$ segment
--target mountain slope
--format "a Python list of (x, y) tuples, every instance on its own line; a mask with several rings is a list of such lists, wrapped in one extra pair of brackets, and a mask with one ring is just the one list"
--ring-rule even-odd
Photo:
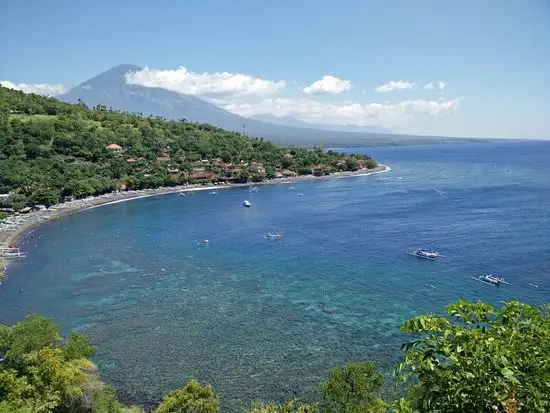
[(381, 126), (376, 125), (368, 126), (346, 125), (339, 125), (317, 124), (305, 122), (290, 116), (278, 117), (271, 115), (256, 115), (249, 118), (265, 122), (267, 122), (279, 125), (306, 128), (338, 131), (363, 133), (392, 134), (394, 132)]
[(124, 75), (130, 71), (142, 70), (138, 66), (130, 65), (119, 65), (73, 88), (69, 92), (55, 97), (65, 102), (74, 103), (80, 99), (89, 106), (101, 104), (114, 109), (164, 117), (168, 119), (185, 119), (196, 122), (209, 123), (215, 125), (224, 124), (226, 129), (242, 129), (243, 118), (208, 103), (198, 97), (178, 93), (159, 88), (152, 88), (127, 84)]

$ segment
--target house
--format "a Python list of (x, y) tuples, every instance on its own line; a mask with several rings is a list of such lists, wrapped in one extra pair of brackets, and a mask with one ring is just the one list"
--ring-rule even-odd
[(284, 177), (295, 177), (297, 174), (294, 172), (286, 169), (282, 171), (281, 172)]
[(316, 164), (318, 165), (313, 165), (310, 167), (311, 171), (311, 174), (318, 176), (324, 175), (324, 171), (323, 171), (325, 167), (323, 164)]
[(197, 172), (190, 174), (188, 177), (189, 180), (210, 180), (215, 179), (215, 174), (214, 174), (210, 172)]
[(249, 166), (248, 171), (251, 173), (261, 174), (265, 174), (265, 169), (262, 164), (257, 163), (253, 163)]
[(106, 148), (113, 153), (118, 154), (122, 153), (123, 152), (123, 148), (120, 146), (114, 143), (110, 143)]
[(156, 158), (157, 162), (169, 162), (170, 160), (170, 156), (166, 154), (162, 154), (164, 155), (159, 156)]
[(137, 160), (133, 158), (130, 158), (126, 160), (128, 163), (134, 163), (138, 162)]
[(284, 176), (282, 172), (277, 171), (276, 173), (275, 171), (274, 177), (277, 178), (283, 178)]

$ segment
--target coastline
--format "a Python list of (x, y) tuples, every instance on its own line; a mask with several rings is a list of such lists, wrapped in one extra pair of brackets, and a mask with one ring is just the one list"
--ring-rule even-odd
[[(365, 168), (354, 172), (340, 172), (324, 176), (316, 176), (308, 175), (291, 178), (281, 178), (258, 182), (249, 182), (240, 184), (218, 185), (186, 185), (120, 192), (114, 192), (95, 197), (91, 197), (54, 205), (45, 211), (38, 211), (12, 216), (17, 217), (16, 222), (11, 229), (4, 229), (0, 227), (0, 245), (18, 246), (21, 238), (27, 234), (31, 233), (43, 223), (55, 219), (59, 219), (70, 214), (102, 206), (124, 202), (132, 200), (173, 193), (181, 193), (255, 186), (266, 185), (286, 184), (290, 185), (295, 183), (363, 176), (371, 175), (391, 171), (390, 167), (386, 165), (379, 165), (379, 167), (371, 170)], [(9, 265), (9, 260), (0, 258), (0, 281), (3, 275), (2, 270)]]

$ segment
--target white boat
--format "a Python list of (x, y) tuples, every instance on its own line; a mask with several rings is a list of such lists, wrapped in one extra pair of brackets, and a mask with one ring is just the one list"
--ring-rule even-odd
[(250, 188), (250, 192), (254, 193), (259, 191), (259, 187), (257, 186), (252, 187)]
[(248, 200), (244, 200), (243, 202), (243, 206), (246, 207), (250, 207), (251, 205), (251, 204)]
[(267, 233), (266, 236), (267, 239), (283, 239), (284, 235), (284, 234), (279, 232), (276, 232), (272, 233)]
[(10, 259), (25, 258), (26, 256), (26, 254), (19, 252), (0, 252), (0, 258)]
[(421, 258), (435, 261), (438, 258), (443, 257), (445, 257), (437, 252), (431, 251), (430, 251), (420, 248), (418, 248), (411, 252), (408, 252), (409, 255), (412, 255)]
[(510, 284), (503, 279), (503, 278), (493, 274), (489, 273), (484, 273), (486, 274), (481, 275), (476, 278), (473, 277), (475, 280), (488, 284), (495, 286), (497, 286), (501, 284)]

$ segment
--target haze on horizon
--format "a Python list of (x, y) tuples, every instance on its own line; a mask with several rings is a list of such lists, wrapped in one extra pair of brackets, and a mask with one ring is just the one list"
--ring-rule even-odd
[(29, 92), (57, 95), (114, 66), (124, 63), (136, 64), (144, 69), (126, 75), (127, 83), (162, 88), (198, 97), (240, 116), (288, 117), (309, 123), (335, 125), (380, 126), (401, 134), (469, 137), (550, 139), (550, 3), (544, 0), (521, 2), (506, 0), (447, 2), (428, 0), (417, 2), (349, 0), (340, 4), (324, 1), (232, 2), (190, 0), (184, 3), (173, 0), (159, 2), (122, 0), (108, 3), (62, 1), (53, 3), (23, 1), (6, 1), (0, 7), (4, 18), (0, 32), (5, 39), (0, 75), (0, 84)]

